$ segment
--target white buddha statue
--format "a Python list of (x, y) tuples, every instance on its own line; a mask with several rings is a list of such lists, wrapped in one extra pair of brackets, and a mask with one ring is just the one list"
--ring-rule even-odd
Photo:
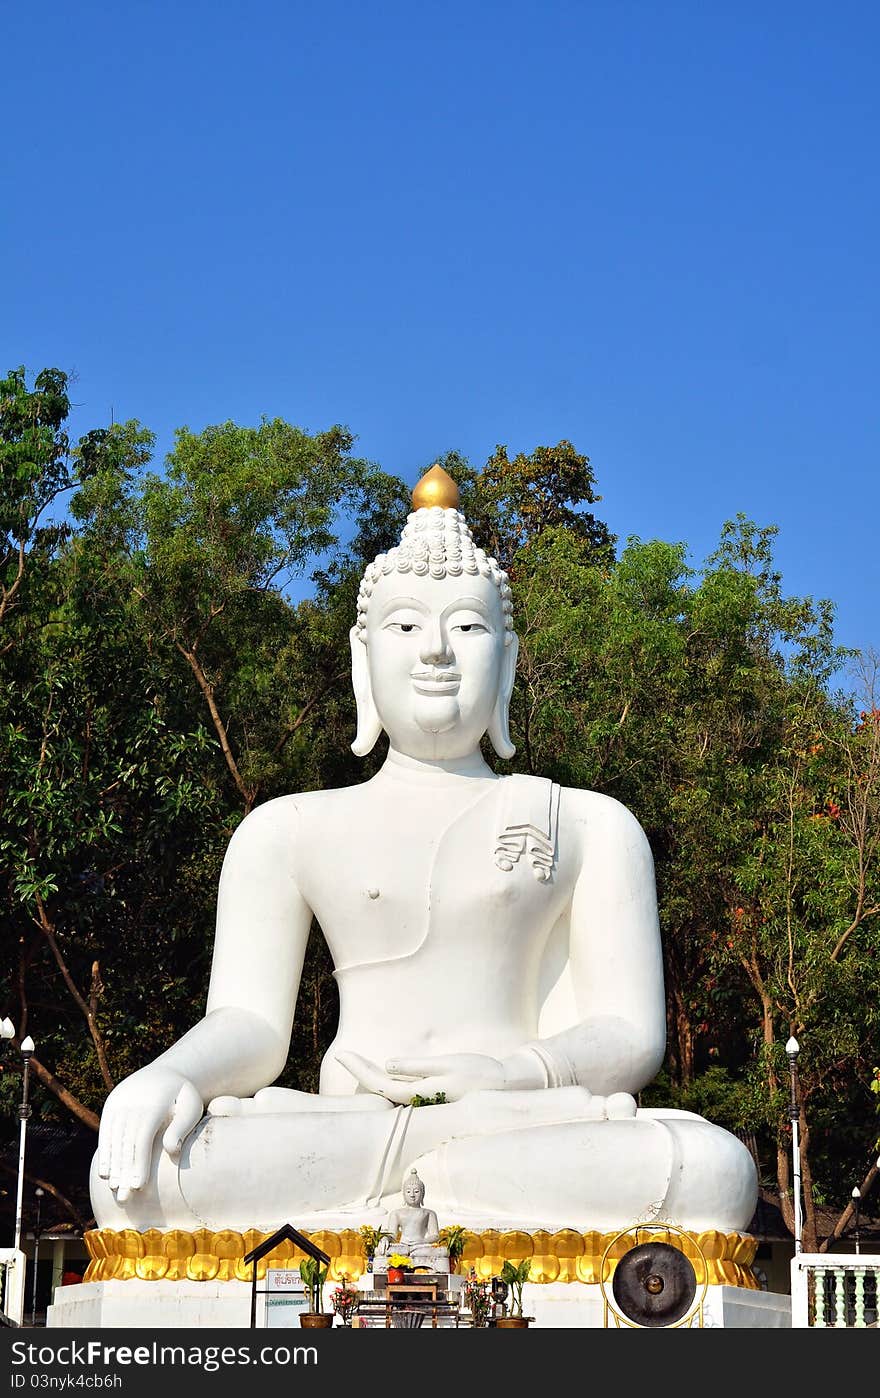
[(424, 1205), (425, 1185), (414, 1168), (407, 1174), (402, 1187), (403, 1205), (389, 1211), (383, 1224), (383, 1235), (377, 1245), (374, 1260), (374, 1271), (385, 1271), (389, 1257), (397, 1253), (409, 1256), (415, 1267), (426, 1267), (431, 1271), (449, 1273), (449, 1251), (440, 1242), (440, 1231), (436, 1212)]
[[(752, 1216), (758, 1188), (752, 1156), (735, 1136), (688, 1112), (636, 1109), (635, 1094), (655, 1076), (666, 1050), (663, 974), (652, 855), (641, 826), (621, 803), (590, 790), (563, 789), (543, 777), (498, 777), (480, 753), (484, 733), (502, 759), (513, 755), (507, 720), (518, 647), (506, 574), (474, 545), (450, 478), (436, 466), (416, 488), (413, 510), (399, 544), (366, 568), (350, 643), (359, 721), (354, 753), (366, 755), (385, 729), (388, 755), (376, 777), (348, 788), (292, 794), (267, 802), (246, 816), (229, 843), (219, 885), (213, 962), (205, 1016), (171, 1048), (113, 1089), (103, 1111), (91, 1185), (97, 1226), (108, 1229), (332, 1227), (382, 1216), (396, 1201), (404, 1172), (415, 1166), (441, 1215), (471, 1227), (615, 1229), (659, 1219), (687, 1229), (743, 1230)], [(323, 1061), (317, 1095), (271, 1087), (286, 1063), (305, 948), (314, 915), (332, 953), (340, 1000), (338, 1032)], [(443, 1093), (446, 1101), (413, 1107), (410, 1099)]]

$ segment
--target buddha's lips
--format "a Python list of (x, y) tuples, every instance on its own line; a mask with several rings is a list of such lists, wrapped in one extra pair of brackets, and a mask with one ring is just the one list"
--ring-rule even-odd
[(411, 677), (416, 692), (428, 695), (440, 695), (454, 693), (458, 690), (461, 680), (460, 673), (449, 671), (424, 671), (415, 673)]

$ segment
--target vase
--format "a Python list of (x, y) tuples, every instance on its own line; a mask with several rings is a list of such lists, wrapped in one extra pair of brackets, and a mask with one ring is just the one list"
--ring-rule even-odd
[(299, 1318), (300, 1326), (304, 1328), (332, 1328), (334, 1317), (333, 1313), (309, 1312), (301, 1312)]
[(388, 1285), (399, 1284), (403, 1282), (406, 1274), (403, 1268), (392, 1267), (388, 1266), (386, 1279)]
[(528, 1328), (532, 1317), (527, 1317), (519, 1315), (507, 1315), (509, 1316), (498, 1317), (495, 1322), (496, 1328)]

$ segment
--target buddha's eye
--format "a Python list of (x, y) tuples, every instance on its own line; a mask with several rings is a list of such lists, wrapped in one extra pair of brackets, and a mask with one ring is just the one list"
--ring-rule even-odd
[(486, 632), (488, 628), (479, 622), (464, 622), (453, 626), (451, 629), (465, 634), (472, 633)]
[(411, 623), (399, 623), (399, 629), (404, 633), (409, 633), (415, 630), (415, 626)]

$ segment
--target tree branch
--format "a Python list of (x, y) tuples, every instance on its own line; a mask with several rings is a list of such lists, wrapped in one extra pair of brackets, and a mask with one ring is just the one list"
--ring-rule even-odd
[[(66, 1196), (53, 1184), (44, 1178), (36, 1176), (25, 1170), (24, 1178), (27, 1182), (41, 1188), (55, 1198), (69, 1214), (79, 1228), (84, 1231), (88, 1228), (89, 1224), (70, 1199)], [(17, 1178), (17, 1169), (0, 1161), (0, 1170), (6, 1176)]]
[(2, 599), (0, 599), (0, 623), (4, 620), (6, 612), (10, 609), (23, 578), (25, 562), (25, 555), (24, 540), (19, 540), (17, 574), (9, 589), (4, 588)]
[(100, 983), (97, 961), (93, 966), (92, 991), (92, 1005), (85, 1000), (74, 981), (56, 939), (54, 928), (47, 914), (42, 898), (38, 893), (36, 899), (39, 916), (38, 924), (48, 943), (70, 993), (86, 1020), (95, 1048), (101, 1073), (108, 1091), (112, 1090), (115, 1085), (109, 1066), (103, 1041), (96, 1019), (95, 1010), (97, 999), (103, 988)]
[[(819, 1253), (828, 1251), (830, 1244), (844, 1233), (854, 1213), (854, 1201), (851, 1200), (838, 1218), (832, 1231), (819, 1247)], [(860, 1194), (862, 1199), (869, 1193), (880, 1173), (880, 1161), (875, 1159), (864, 1178), (860, 1187)]]
[[(30, 1066), (38, 1079), (77, 1119), (96, 1133), (99, 1127), (99, 1117), (63, 1086), (51, 1071), (47, 1069), (35, 1055), (31, 1055)], [(20, 1048), (19, 1038), (9, 1040), (15, 1048)]]
[(830, 956), (832, 962), (836, 961), (849, 937), (866, 919), (880, 912), (880, 904), (866, 909), (861, 910), (853, 920), (850, 925), (841, 935)]
[(253, 803), (254, 793), (245, 786), (230, 745), (225, 727), (214, 698), (214, 690), (193, 651), (175, 640), (176, 647), (190, 666), (208, 706), (211, 716), (229, 772), (245, 804), (246, 810), (250, 810)]
[(272, 751), (273, 756), (277, 755), (284, 747), (289, 740), (305, 722), (315, 707), (332, 689), (335, 685), (345, 678), (348, 673), (348, 669), (337, 672), (315, 696), (305, 704), (295, 720), (287, 726)]

